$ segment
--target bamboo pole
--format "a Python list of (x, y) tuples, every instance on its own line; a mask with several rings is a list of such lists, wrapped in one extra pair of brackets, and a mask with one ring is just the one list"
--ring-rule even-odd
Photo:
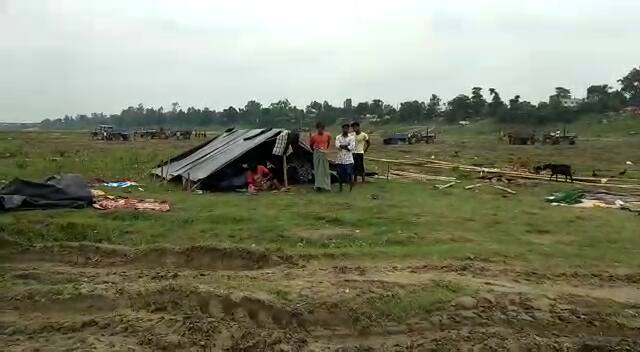
[(386, 174), (387, 181), (389, 181), (390, 169), (390, 164), (391, 163), (387, 162), (387, 176)]
[[(389, 165), (393, 163), (397, 164), (414, 166), (446, 169), (450, 169), (453, 167), (457, 167), (463, 171), (472, 171), (490, 174), (509, 176), (517, 178), (521, 178), (549, 182), (553, 181), (545, 176), (503, 170), (492, 168), (484, 168), (440, 161), (436, 161), (436, 163), (441, 165), (429, 165), (425, 162), (412, 160), (398, 160), (368, 157), (369, 160), (373, 161), (386, 162), (389, 171), (390, 166)], [(591, 186), (630, 189), (640, 190), (640, 185), (634, 184), (623, 184), (601, 183), (602, 179), (585, 177), (575, 177), (573, 183), (575, 184)], [(598, 181), (598, 183), (592, 182), (585, 182), (588, 181)], [(429, 160), (429, 162), (433, 162), (435, 160)]]
[(449, 181), (456, 181), (456, 178), (452, 177), (440, 176), (424, 174), (402, 171), (398, 170), (394, 170), (390, 172), (390, 174), (400, 176), (422, 180), (426, 180)]
[(283, 155), (283, 163), (284, 187), (287, 188), (288, 188), (289, 184), (288, 184), (287, 165), (286, 151)]
[(516, 194), (516, 192), (508, 188), (500, 186), (494, 185), (493, 186), (493, 187), (499, 190), (501, 190), (511, 194)]
[(450, 187), (456, 184), (459, 181), (454, 181), (444, 185), (435, 185), (434, 187), (440, 190)]
[[(503, 170), (494, 168), (487, 168), (436, 160), (430, 159), (424, 159), (418, 158), (407, 160), (377, 159), (379, 158), (367, 158), (374, 161), (382, 161), (415, 166), (438, 168), (449, 168), (455, 166), (459, 167), (462, 171), (480, 171), (486, 173), (497, 173), (505, 175), (520, 176), (538, 176), (541, 180), (545, 178), (545, 176), (531, 174), (514, 171)], [(591, 177), (581, 176), (579, 177), (574, 177), (575, 180), (587, 182), (590, 181), (600, 184), (603, 179), (610, 181), (615, 180), (623, 182), (640, 182), (640, 179), (620, 178), (616, 178), (615, 176), (609, 177)], [(425, 165), (430, 163), (437, 164), (435, 165)]]

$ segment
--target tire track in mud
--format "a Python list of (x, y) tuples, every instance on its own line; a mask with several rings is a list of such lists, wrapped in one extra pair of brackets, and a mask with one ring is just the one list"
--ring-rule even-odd
[[(640, 304), (595, 297), (584, 292), (573, 294), (553, 289), (554, 274), (544, 278), (549, 285), (543, 290), (519, 279), (523, 273), (517, 272), (506, 281), (502, 270), (480, 270), (477, 264), (463, 264), (464, 268), (417, 266), (354, 266), (282, 265), (296, 263), (290, 257), (257, 250), (199, 247), (181, 249), (157, 248), (142, 250), (81, 244), (57, 244), (27, 248), (13, 245), (0, 249), (5, 256), (0, 256), (0, 345), (11, 351), (33, 350), (216, 351), (633, 351), (640, 350)], [(401, 320), (382, 315), (375, 305), (388, 296), (429, 290), (434, 281), (473, 284), (476, 291)], [(619, 280), (610, 280), (604, 275), (601, 285), (624, 284)], [(73, 256), (81, 256), (87, 260), (75, 260)]]
[(129, 266), (143, 268), (177, 268), (197, 270), (253, 270), (294, 263), (293, 257), (283, 254), (277, 255), (261, 249), (250, 249), (239, 247), (196, 246), (180, 248), (170, 247), (148, 247), (137, 249), (125, 247), (100, 245), (85, 243), (62, 243), (27, 246), (13, 242), (9, 244), (0, 245), (0, 263), (61, 263), (80, 266), (99, 267)]

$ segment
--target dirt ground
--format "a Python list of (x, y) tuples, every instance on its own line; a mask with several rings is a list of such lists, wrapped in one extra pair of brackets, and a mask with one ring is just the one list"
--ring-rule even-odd
[[(209, 247), (133, 249), (82, 244), (65, 244), (26, 246), (4, 239), (0, 243), (0, 347), (5, 351), (377, 351), (640, 351), (640, 274), (627, 272), (590, 273), (575, 271), (542, 272), (469, 258), (462, 262), (405, 264), (337, 264), (338, 259), (300, 258), (257, 250)], [(404, 308), (405, 297), (423, 297), (434, 304)]]

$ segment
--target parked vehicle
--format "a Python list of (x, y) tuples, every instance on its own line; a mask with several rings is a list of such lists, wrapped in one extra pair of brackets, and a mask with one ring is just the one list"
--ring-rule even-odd
[(99, 125), (94, 131), (90, 132), (91, 140), (115, 141), (129, 141), (130, 137), (128, 132), (120, 131), (115, 131), (112, 125)]
[(402, 144), (417, 144), (423, 142), (427, 144), (431, 144), (435, 143), (436, 135), (433, 129), (428, 128), (423, 130), (416, 130), (406, 133), (395, 133), (383, 139), (383, 144), (387, 145)]
[(543, 144), (557, 145), (562, 144), (575, 145), (578, 137), (576, 133), (567, 133), (566, 128), (564, 128), (561, 134), (559, 130), (552, 132), (548, 132), (544, 134), (543, 139)]

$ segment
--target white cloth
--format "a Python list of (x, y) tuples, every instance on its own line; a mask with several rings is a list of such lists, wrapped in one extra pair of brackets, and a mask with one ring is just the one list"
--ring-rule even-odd
[(364, 154), (365, 152), (365, 147), (366, 143), (369, 139), (368, 135), (366, 133), (362, 132), (359, 134), (354, 133), (356, 132), (352, 132), (349, 134), (355, 138), (355, 148), (354, 153)]
[[(341, 134), (336, 137), (336, 142), (335, 144), (338, 149), (338, 153), (337, 153), (335, 162), (338, 164), (353, 164), (354, 162), (352, 154), (356, 147), (355, 139), (353, 136), (349, 135), (345, 137)], [(339, 148), (342, 146), (347, 146), (348, 150), (343, 150), (345, 149)]]
[(277, 137), (275, 145), (272, 154), (282, 156), (284, 153), (288, 138), (289, 131), (282, 131)]

